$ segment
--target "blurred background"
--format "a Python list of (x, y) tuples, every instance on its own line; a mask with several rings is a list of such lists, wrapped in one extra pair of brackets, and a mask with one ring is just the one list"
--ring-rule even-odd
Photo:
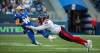
[[(15, 24), (15, 20), (14, 20), (16, 12), (16, 7), (21, 4), (23, 4), (23, 5), (28, 12), (29, 12), (29, 16), (34, 20), (35, 23), (35, 18), (37, 18), (39, 14), (39, 12), (43, 10), (43, 8), (39, 7), (39, 11), (37, 11), (33, 8), (33, 5), (36, 5), (37, 8), (38, 6), (38, 4), (34, 4), (36, 3), (33, 1), (41, 1), (40, 6), (42, 2), (43, 7), (44, 5), (44, 10), (46, 7), (47, 13), (51, 16), (49, 16), (51, 20), (55, 23), (64, 27), (65, 27), (65, 30), (76, 36), (80, 36), (85, 39), (94, 41), (93, 42), (93, 48), (91, 48), (89, 53), (100, 53), (100, 0), (4, 0), (0, 0), (0, 53), (88, 53), (86, 48), (85, 47), (75, 43), (71, 43), (64, 40), (63, 40), (57, 36), (53, 36), (57, 38), (52, 41), (47, 40), (49, 39), (43, 38), (43, 36), (42, 35), (36, 34), (36, 40), (43, 44), (38, 46), (33, 44), (32, 43), (29, 38), (28, 35), (23, 33), (24, 32), (26, 32), (20, 26), (16, 26)], [(54, 34), (49, 34), (52, 35)]]
[[(49, 16), (50, 14), (50, 19), (54, 21), (57, 24), (64, 26), (67, 29), (64, 29), (72, 33), (73, 34), (81, 34), (100, 35), (100, 27), (99, 29), (100, 25), (100, 0), (43, 0), (43, 2), (46, 7), (48, 11)], [(15, 24), (14, 19), (15, 10), (17, 6), (21, 3), (24, 3), (26, 1), (26, 4), (29, 3), (28, 5), (32, 5), (35, 0), (0, 0), (0, 34), (23, 34), (23, 29), (21, 27), (17, 27)], [(38, 17), (37, 16), (37, 14), (35, 13), (30, 12), (30, 16), (34, 18)], [(31, 8), (30, 6), (29, 8)]]

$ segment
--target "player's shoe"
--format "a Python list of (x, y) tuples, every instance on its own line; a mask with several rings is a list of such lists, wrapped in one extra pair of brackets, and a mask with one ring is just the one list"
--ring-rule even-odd
[(40, 43), (37, 41), (34, 43), (31, 44), (37, 45), (41, 45), (41, 43)]
[(85, 45), (88, 51), (89, 52), (92, 47), (92, 41), (91, 40), (87, 40), (87, 43)]
[(52, 42), (56, 37), (49, 35), (48, 37), (49, 41), (51, 41)]

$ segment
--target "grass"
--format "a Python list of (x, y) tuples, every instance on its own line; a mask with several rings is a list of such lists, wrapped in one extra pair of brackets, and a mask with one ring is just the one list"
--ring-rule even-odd
[[(88, 53), (85, 47), (82, 46), (78, 44), (70, 42), (63, 40), (58, 37), (53, 41), (51, 42), (48, 40), (42, 37), (41, 35), (37, 36), (37, 40), (43, 44), (39, 46), (36, 46), (30, 43), (32, 42), (28, 39), (27, 35), (0, 35), (0, 53)], [(85, 39), (89, 39), (93, 40), (93, 47), (89, 53), (100, 53), (100, 37), (99, 36), (95, 36), (89, 35), (91, 36), (84, 35), (86, 36), (80, 36)]]

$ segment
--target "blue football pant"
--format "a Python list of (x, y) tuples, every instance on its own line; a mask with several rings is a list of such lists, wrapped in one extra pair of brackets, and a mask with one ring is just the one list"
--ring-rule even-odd
[(48, 38), (49, 34), (49, 31), (47, 30), (41, 30), (37, 32), (40, 33), (44, 38)]

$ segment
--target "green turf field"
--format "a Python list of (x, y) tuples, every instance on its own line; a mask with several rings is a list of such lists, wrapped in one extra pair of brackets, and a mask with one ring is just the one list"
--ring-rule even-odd
[[(50, 40), (45, 39), (39, 35), (40, 36), (37, 36), (38, 41), (42, 43), (42, 45), (38, 46), (32, 45), (31, 42), (26, 35), (20, 36), (22, 35), (7, 35), (3, 36), (5, 35), (0, 35), (0, 53), (88, 53), (85, 47), (79, 45), (79, 44), (68, 42), (63, 40), (58, 37), (52, 42), (48, 41)], [(93, 40), (93, 47), (89, 53), (100, 53), (100, 37), (99, 36), (95, 36), (89, 35), (91, 36), (84, 35), (86, 36), (81, 36), (82, 38), (89, 39)]]

